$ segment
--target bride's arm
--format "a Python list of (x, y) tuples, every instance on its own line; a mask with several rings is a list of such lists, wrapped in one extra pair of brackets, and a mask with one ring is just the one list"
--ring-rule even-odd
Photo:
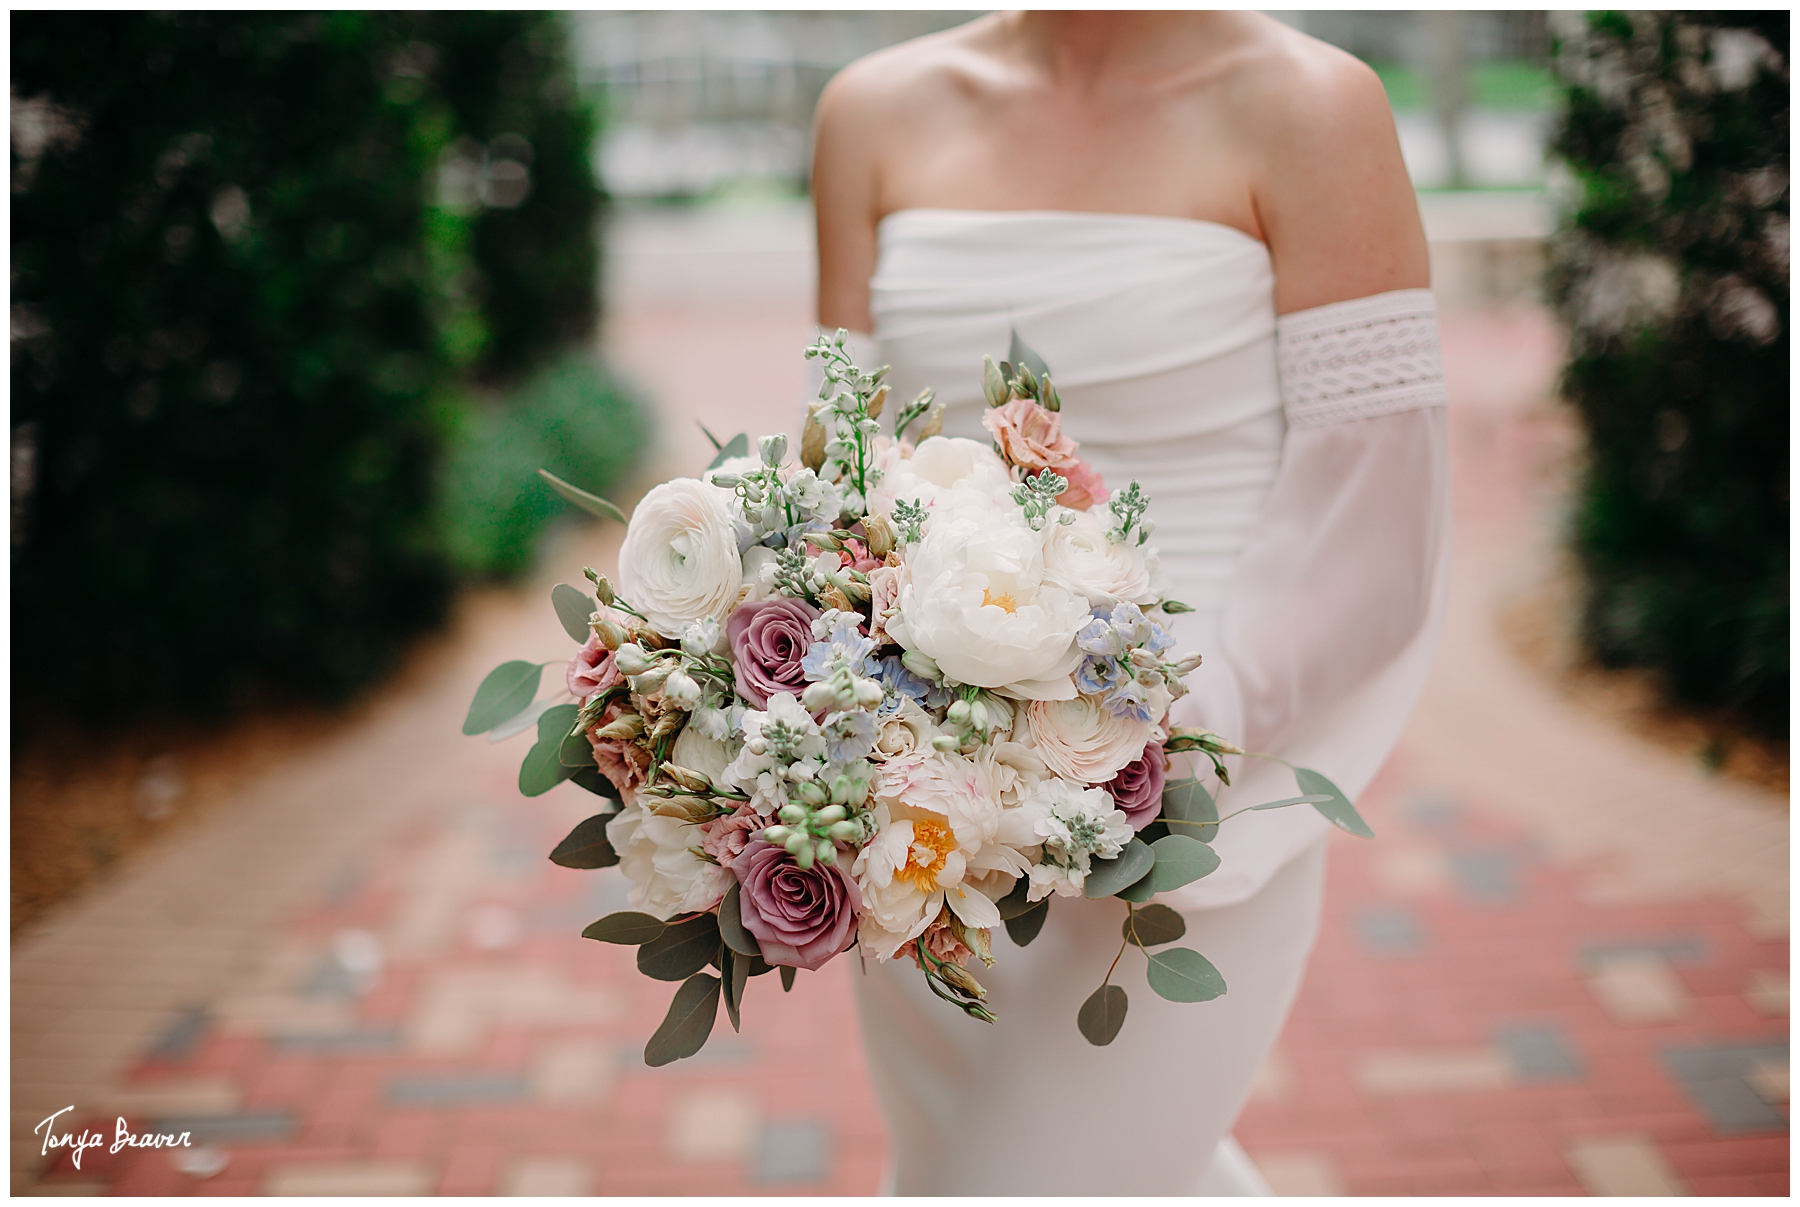
[[(1263, 133), (1270, 153), (1254, 199), (1275, 262), (1279, 374), (1288, 426), (1280, 469), (1226, 592), (1217, 653), (1193, 678), (1196, 691), (1176, 718), (1221, 730), (1251, 750), (1271, 753), (1326, 773), (1354, 798), (1363, 791), (1398, 737), (1428, 674), (1448, 589), (1449, 503), (1443, 383), (1423, 235), (1384, 97), (1372, 73), (1357, 65), (1287, 92), (1308, 99)], [(1304, 809), (1245, 815), (1220, 831), (1222, 870), (1184, 891), (1196, 906), (1244, 899), (1324, 828), (1319, 818)], [(1239, 760), (1234, 807), (1293, 791), (1284, 768), (1259, 760)]]
[(876, 263), (877, 180), (876, 147), (881, 128), (875, 78), (857, 63), (834, 78), (821, 95), (814, 120), (812, 187), (817, 233), (818, 267), (817, 315), (820, 326), (868, 334), (872, 329), (868, 285)]

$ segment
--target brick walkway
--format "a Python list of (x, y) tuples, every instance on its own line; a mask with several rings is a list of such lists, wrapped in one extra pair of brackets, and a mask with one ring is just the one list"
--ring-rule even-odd
[[(768, 977), (748, 994), (743, 1034), (718, 1033), (700, 1059), (649, 1071), (639, 1057), (671, 988), (637, 976), (628, 950), (581, 941), (578, 928), (624, 901), (619, 876), (557, 869), (543, 855), (589, 808), (574, 787), (527, 802), (512, 787), (521, 746), (493, 747), (455, 732), (471, 685), (497, 660), (566, 646), (544, 595), (582, 561), (607, 565), (616, 532), (571, 535), (527, 594), (473, 599), (435, 662), (372, 703), (358, 732), (328, 744), (18, 939), (13, 952), (13, 1188), (20, 1193), (870, 1194), (886, 1152), (855, 1037), (846, 961), (801, 980), (790, 996)], [(1686, 752), (1660, 750), (1574, 710), (1511, 660), (1495, 633), (1494, 614), (1544, 555), (1567, 430), (1541, 400), (1555, 367), (1556, 342), (1541, 314), (1464, 315), (1446, 322), (1458, 488), (1458, 579), (1443, 655), (1416, 721), (1363, 804), (1380, 841), (1333, 840), (1324, 928), (1299, 1003), (1236, 1133), (1279, 1192), (1293, 1194), (1786, 1194), (1787, 1188), (1787, 818), (1785, 801), (1706, 777)], [(801, 375), (788, 351), (806, 337), (803, 254), (731, 260), (729, 226), (627, 233), (611, 335), (620, 362), (669, 403), (657, 474), (686, 471), (705, 446), (673, 409), (731, 431), (785, 426)], [(42, 1158), (31, 1127), (69, 1103), (110, 1141), (118, 1112), (142, 1129), (193, 1131), (201, 1149)], [(682, 294), (684, 263), (724, 277), (731, 303), (709, 311)], [(770, 241), (796, 237), (772, 217)]]

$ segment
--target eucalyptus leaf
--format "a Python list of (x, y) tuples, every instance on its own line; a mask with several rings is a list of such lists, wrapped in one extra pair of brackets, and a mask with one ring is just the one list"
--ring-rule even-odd
[(598, 771), (597, 767), (590, 765), (577, 771), (570, 777), (568, 782), (575, 784), (596, 795), (616, 801), (620, 800), (620, 795), (615, 785)]
[(622, 524), (629, 524), (629, 517), (616, 505), (605, 499), (580, 489), (540, 467), (537, 472), (562, 497), (582, 510), (601, 518), (610, 519)]
[(727, 461), (749, 455), (749, 440), (747, 434), (740, 432), (721, 448), (706, 468), (707, 472), (716, 469)]
[(1114, 894), (1117, 899), (1137, 904), (1148, 902), (1154, 895), (1157, 890), (1154, 881), (1154, 867), (1151, 871), (1139, 880)]
[(716, 1018), (722, 983), (720, 978), (700, 973), (686, 979), (677, 990), (664, 1020), (647, 1044), (644, 1055), (645, 1063), (652, 1067), (660, 1067), (695, 1054), (703, 1047), (710, 1034)]
[(783, 965), (779, 967), (781, 982), (784, 993), (792, 991), (796, 977), (796, 970), (793, 966)]
[(1156, 859), (1150, 847), (1134, 837), (1118, 856), (1110, 860), (1092, 860), (1084, 886), (1084, 894), (1087, 898), (1096, 899), (1112, 896), (1120, 890), (1129, 887), (1149, 873)]
[(1312, 794), (1280, 799), (1250, 807), (1249, 811), (1261, 811), (1289, 807), (1299, 804), (1318, 804), (1330, 801), (1332, 797), (1322, 794)]
[(721, 441), (702, 423), (697, 422), (697, 425), (712, 445), (716, 452), (724, 447)]
[(1176, 1002), (1200, 1002), (1212, 1000), (1226, 992), (1225, 982), (1215, 967), (1198, 952), (1183, 947), (1148, 953), (1149, 964), (1147, 978), (1151, 988), (1164, 999)]
[(1041, 378), (1050, 374), (1050, 369), (1042, 357), (1022, 340), (1015, 328), (1010, 334), (1008, 358), (1012, 365), (1028, 369), (1033, 376)]
[(1328, 795), (1329, 803), (1314, 803), (1314, 807), (1337, 827), (1357, 837), (1374, 838), (1374, 832), (1360, 816), (1346, 795), (1326, 776), (1306, 768), (1294, 768), (1297, 785), (1304, 793)]
[(588, 818), (580, 823), (558, 844), (549, 857), (552, 862), (564, 867), (579, 869), (595, 869), (613, 866), (619, 863), (619, 856), (612, 847), (605, 833), (606, 823), (617, 814), (603, 813)]
[(573, 640), (584, 645), (590, 636), (589, 619), (596, 609), (596, 603), (593, 597), (569, 585), (559, 583), (552, 590), (552, 601), (554, 609), (565, 630)]
[(1000, 916), (1004, 920), (1019, 916), (1036, 908), (1038, 904), (1027, 900), (1030, 883), (1028, 876), (1019, 876), (1011, 891), (996, 903)]
[(1166, 783), (1162, 799), (1161, 817), (1168, 826), (1170, 833), (1184, 834), (1204, 842), (1210, 842), (1217, 832), (1218, 810), (1214, 798), (1198, 778), (1188, 777)]
[(487, 733), (487, 742), (497, 743), (513, 737), (522, 732), (535, 728), (536, 722), (543, 712), (564, 700), (564, 696), (551, 696), (534, 702), (523, 711)]
[(578, 711), (575, 704), (565, 704), (546, 710), (538, 719), (537, 740), (522, 762), (518, 780), (520, 793), (528, 797), (542, 795), (573, 775), (579, 768), (564, 764), (560, 756), (560, 750)]
[(748, 979), (750, 957), (733, 952), (728, 948), (722, 946), (723, 964), (723, 995), (728, 1018), (735, 1033), (741, 1030), (740, 1013), (743, 993)]
[(1150, 904), (1134, 910), (1122, 924), (1122, 936), (1129, 941), (1134, 941), (1141, 947), (1150, 947), (1175, 941), (1183, 937), (1186, 931), (1185, 921), (1180, 914), (1170, 907), (1159, 904)]
[(665, 922), (640, 912), (623, 911), (608, 915), (591, 924), (583, 930), (582, 937), (602, 942), (631, 946), (636, 946), (652, 941), (662, 935), (669, 925)]
[(1114, 1040), (1122, 1027), (1128, 1008), (1128, 999), (1124, 989), (1119, 985), (1107, 984), (1097, 989), (1083, 1004), (1078, 1013), (1078, 1027), (1085, 1038), (1094, 1046), (1106, 1046)]
[[(562, 766), (576, 770), (582, 770), (595, 767), (594, 749), (584, 732), (566, 732), (558, 745), (558, 761)], [(570, 725), (574, 724), (575, 716), (570, 715)]]
[(734, 882), (722, 900), (718, 914), (718, 925), (721, 937), (726, 947), (745, 956), (761, 956), (760, 946), (756, 938), (743, 926), (741, 918), (741, 886)]
[(1038, 936), (1047, 918), (1050, 899), (1046, 898), (1032, 905), (1024, 912), (1005, 919), (1004, 923), (1008, 934), (1012, 941), (1021, 948), (1027, 946)]
[(1220, 866), (1221, 859), (1211, 846), (1187, 835), (1171, 834), (1157, 841), (1152, 848), (1155, 855), (1155, 864), (1152, 877), (1156, 892), (1167, 892), (1209, 875)]
[(712, 962), (721, 945), (719, 930), (714, 914), (706, 913), (670, 925), (663, 933), (639, 948), (637, 962), (640, 972), (654, 979), (679, 982), (698, 972)]
[(753, 978), (767, 974), (775, 970), (775, 966), (771, 965), (762, 956), (746, 956), (745, 961), (748, 968), (748, 975)]
[(462, 728), (464, 735), (481, 734), (513, 718), (531, 706), (540, 680), (543, 665), (525, 661), (508, 661), (487, 675), (477, 689)]

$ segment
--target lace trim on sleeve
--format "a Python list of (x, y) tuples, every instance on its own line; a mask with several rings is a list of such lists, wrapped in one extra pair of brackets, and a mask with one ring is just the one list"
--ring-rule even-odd
[(1282, 398), (1290, 428), (1307, 428), (1445, 404), (1446, 398), (1434, 298), (1428, 289), (1400, 290), (1317, 307), (1280, 317), (1277, 323), (1277, 352)]

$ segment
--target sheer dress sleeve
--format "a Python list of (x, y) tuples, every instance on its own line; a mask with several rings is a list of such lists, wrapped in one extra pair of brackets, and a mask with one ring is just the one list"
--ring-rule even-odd
[[(1279, 378), (1287, 427), (1278, 473), (1228, 585), (1219, 619), (1217, 649), (1204, 649), (1205, 663), (1190, 679), (1194, 691), (1176, 704), (1173, 721), (1214, 729), (1248, 750), (1269, 753), (1324, 773), (1354, 800), (1363, 792), (1399, 737), (1424, 685), (1437, 642), (1448, 589), (1450, 519), (1444, 386), (1433, 297), (1428, 290), (1404, 290), (1323, 306), (1281, 317), (1276, 325)], [(1242, 814), (1219, 829), (1214, 843), (1223, 863), (1213, 875), (1162, 897), (1179, 909), (1205, 909), (1244, 901), (1331, 827), (1310, 807)], [(1296, 793), (1290, 771), (1270, 760), (1233, 758), (1231, 787), (1220, 796), (1221, 813)]]

